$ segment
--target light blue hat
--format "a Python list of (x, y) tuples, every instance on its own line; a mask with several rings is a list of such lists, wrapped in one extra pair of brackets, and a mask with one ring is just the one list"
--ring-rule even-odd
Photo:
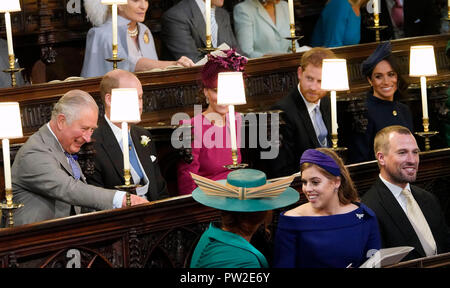
[[(253, 169), (240, 169), (229, 173), (226, 180), (213, 181), (196, 175), (193, 178), (199, 187), (193, 191), (192, 196), (196, 201), (204, 205), (221, 210), (240, 212), (253, 212), (271, 210), (284, 207), (296, 203), (300, 198), (299, 192), (289, 186), (295, 176), (272, 183), (267, 183), (265, 173), (261, 171)], [(209, 183), (201, 183), (200, 178), (201, 178)]]

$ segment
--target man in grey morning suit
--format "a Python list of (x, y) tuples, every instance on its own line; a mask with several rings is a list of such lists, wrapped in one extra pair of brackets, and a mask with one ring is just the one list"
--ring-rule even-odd
[[(86, 184), (85, 178), (73, 154), (77, 153), (83, 144), (90, 141), (93, 130), (97, 127), (98, 107), (93, 98), (86, 92), (79, 90), (71, 90), (58, 100), (53, 109), (50, 122), (42, 126), (39, 131), (32, 135), (19, 150), (12, 166), (12, 177), (13, 199), (14, 203), (23, 203), (24, 207), (17, 209), (14, 215), (15, 225), (19, 225), (68, 216), (71, 216), (71, 205), (75, 213), (80, 213), (81, 207), (98, 210), (124, 207), (126, 201), (125, 192), (105, 189)], [(148, 201), (135, 195), (131, 195), (132, 205), (144, 203)]]
[[(205, 4), (204, 0), (183, 0), (165, 12), (161, 19), (162, 24), (161, 37), (163, 45), (163, 58), (168, 60), (177, 59), (184, 55), (196, 63), (202, 58), (202, 54), (198, 50), (198, 48), (206, 47), (206, 24), (204, 15), (205, 11)], [(236, 48), (237, 52), (242, 54), (232, 29), (228, 12), (222, 7), (225, 0), (211, 0), (212, 9), (211, 13), (215, 15), (215, 19), (217, 23), (217, 35), (212, 35), (212, 41), (214, 42), (214, 37), (217, 37), (216, 43), (213, 43), (213, 47), (217, 47), (225, 42), (230, 48)], [(214, 34), (214, 29), (212, 29), (212, 34)]]

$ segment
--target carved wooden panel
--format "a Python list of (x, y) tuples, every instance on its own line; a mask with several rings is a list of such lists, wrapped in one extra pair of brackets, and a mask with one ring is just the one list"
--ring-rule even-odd
[[(200, 236), (212, 221), (218, 220), (219, 212), (195, 202), (190, 195), (128, 208), (97, 212), (6, 229), (0, 229), (0, 267), (73, 267), (98, 268), (119, 267), (174, 268), (188, 267), (192, 253)], [(450, 195), (447, 188), (450, 177), (450, 149), (421, 153), (421, 163), (416, 184), (433, 192), (439, 199), (448, 221), (450, 214)], [(378, 175), (378, 169), (376, 161), (347, 166), (361, 196), (368, 189)], [(258, 230), (251, 242), (270, 259), (273, 238), (268, 238)], [(269, 228), (273, 233), (276, 228), (279, 213), (289, 207), (274, 211), (273, 221)], [(293, 187), (300, 191), (300, 182), (294, 180)], [(299, 203), (303, 203), (307, 200), (302, 194)]]

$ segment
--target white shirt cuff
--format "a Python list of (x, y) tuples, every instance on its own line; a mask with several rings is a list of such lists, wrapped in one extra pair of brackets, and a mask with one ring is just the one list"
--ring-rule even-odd
[(116, 191), (115, 195), (113, 199), (113, 209), (120, 208), (122, 208), (123, 197), (125, 196), (126, 192), (122, 191)]

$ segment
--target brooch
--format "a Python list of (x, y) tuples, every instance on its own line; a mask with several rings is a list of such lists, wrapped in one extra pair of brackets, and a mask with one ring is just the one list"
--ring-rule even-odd
[(147, 29), (144, 34), (144, 38), (143, 36), (144, 40), (144, 41), (147, 45), (149, 42), (149, 32)]
[(362, 219), (364, 216), (364, 214), (360, 214), (356, 213), (356, 217), (359, 219)]
[(393, 110), (392, 114), (394, 115), (392, 116), (397, 116), (397, 111), (395, 110)]
[(142, 135), (141, 136), (141, 142), (140, 140), (141, 146), (142, 144), (145, 148), (151, 140), (148, 136)]

